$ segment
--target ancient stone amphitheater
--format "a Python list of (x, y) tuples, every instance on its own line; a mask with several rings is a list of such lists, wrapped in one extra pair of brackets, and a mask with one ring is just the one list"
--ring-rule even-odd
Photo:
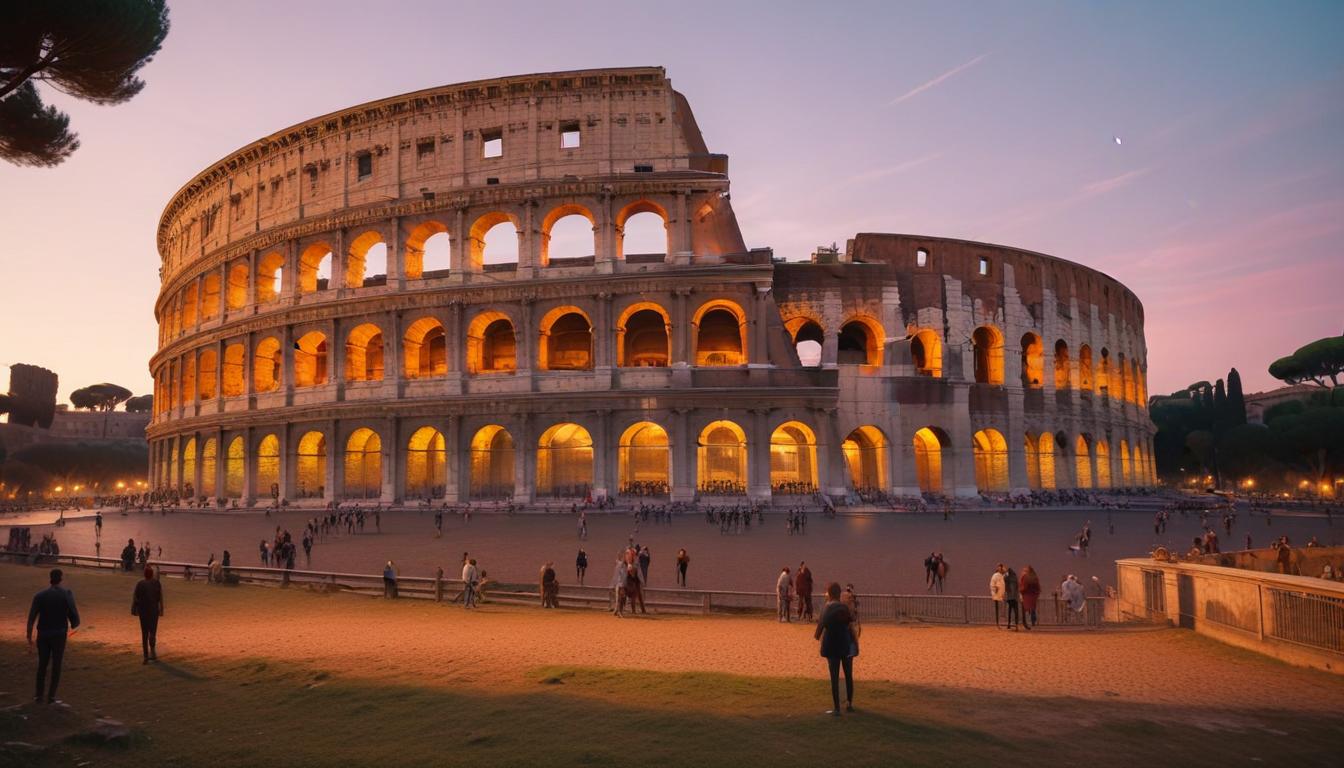
[(440, 87), (364, 104), (295, 125), (243, 147), (192, 178), (169, 202), (160, 221), (159, 349), (151, 361), (156, 410), (150, 429), (152, 482), (190, 496), (252, 504), (353, 499), (405, 500), (564, 499), (637, 494), (681, 500), (738, 496), (756, 500), (823, 493), (840, 502), (885, 495), (1008, 493), (1024, 489), (1137, 487), (1153, 481), (1141, 302), (1124, 286), (1091, 268), (1016, 248), (919, 235), (861, 234), (806, 261), (776, 260), (769, 249), (747, 249), (730, 204), (727, 156), (708, 152), (688, 103), (659, 68), (628, 68), (529, 75)]

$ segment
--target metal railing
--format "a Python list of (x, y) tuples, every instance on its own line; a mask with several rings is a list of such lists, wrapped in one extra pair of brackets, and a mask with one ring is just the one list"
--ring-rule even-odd
[(1271, 599), (1273, 621), (1265, 629), (1268, 634), (1277, 639), (1310, 647), (1344, 653), (1344, 599), (1306, 592), (1275, 588), (1270, 588), (1264, 593)]

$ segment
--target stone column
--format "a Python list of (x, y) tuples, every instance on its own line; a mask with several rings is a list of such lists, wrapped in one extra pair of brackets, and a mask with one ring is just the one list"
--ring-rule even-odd
[(248, 266), (248, 273), (246, 293), (246, 308), (248, 312), (255, 312), (255, 306), (257, 302), (257, 269), (258, 253), (255, 249), (248, 252), (246, 257)]
[(471, 249), (474, 241), (468, 228), (470, 226), (467, 215), (467, 208), (460, 207), (455, 210), (455, 227), (450, 236), (450, 275), (454, 278), (459, 280), (466, 274), (480, 271), (479, 265), (471, 264)]
[(284, 396), (284, 402), (286, 406), (293, 405), (295, 382), (295, 364), (293, 326), (286, 323), (282, 330), (281, 336), (282, 366), (281, 376), (282, 374), (281, 390)]
[(688, 426), (690, 409), (684, 407), (671, 409), (672, 420), (669, 443), (669, 454), (671, 466), (670, 479), (671, 501), (689, 502), (694, 500), (697, 481), (696, 477), (697, 455), (697, 436), (691, 434)]
[(604, 192), (600, 197), (598, 207), (594, 214), (597, 221), (594, 225), (595, 261), (594, 267), (596, 273), (605, 274), (614, 272), (617, 259), (617, 230), (614, 218), (615, 214), (612, 195)]
[(402, 395), (403, 368), (403, 350), (401, 320), (400, 313), (394, 309), (388, 312), (384, 327), (383, 341), (384, 347), (384, 397), (396, 399)]
[(755, 297), (748, 321), (748, 363), (752, 366), (764, 366), (769, 363), (767, 343), (768, 313), (770, 309), (770, 304), (767, 300), (771, 289), (767, 286), (757, 285), (755, 291)]
[(747, 496), (754, 501), (768, 502), (772, 496), (770, 477), (770, 452), (769, 409), (752, 409), (747, 428), (748, 447), (747, 478)]
[(445, 330), (448, 347), (446, 395), (460, 395), (465, 393), (467, 330), (465, 322), (465, 305), (459, 300), (451, 300), (448, 309), (448, 323)]
[(219, 413), (224, 412), (223, 374), (225, 366), (225, 344), (222, 340), (215, 343), (216, 360), (215, 377), (215, 411)]
[(691, 228), (688, 195), (683, 191), (674, 192), (673, 206), (669, 213), (672, 218), (667, 222), (668, 236), (668, 246), (667, 262), (674, 264), (690, 264), (694, 259), (694, 251)]
[(594, 459), (592, 496), (595, 500), (607, 496), (614, 485), (612, 479), (615, 475), (611, 466), (613, 460), (616, 456), (615, 443), (612, 439), (611, 430), (611, 415), (609, 410), (603, 408), (597, 412), (597, 432), (594, 436)]
[(404, 439), (400, 432), (400, 419), (391, 416), (384, 423), (380, 454), (381, 484), (380, 501), (386, 504), (401, 500), (405, 481), (404, 466), (402, 459), (404, 448)]
[(836, 409), (819, 409), (816, 413), (818, 443), (815, 448), (817, 453), (817, 473), (819, 489), (833, 498), (847, 496), (850, 483), (848, 482), (846, 462), (842, 452), (843, 437), (839, 435), (836, 420)]
[(403, 235), (400, 217), (395, 217), (390, 221), (389, 232), (389, 239), (386, 244), (387, 250), (387, 271), (386, 276), (387, 284), (400, 294), (405, 288), (405, 249), (403, 245)]
[(531, 414), (525, 413), (519, 416), (517, 438), (515, 442), (514, 479), (514, 502), (522, 504), (529, 504), (535, 499), (536, 457), (537, 450)]
[[(947, 431), (953, 445), (950, 451), (944, 446), (942, 459), (944, 467), (944, 493), (961, 498), (976, 498), (979, 494), (976, 484), (974, 463), (973, 434), (969, 409), (970, 384), (958, 382), (952, 385), (953, 402), (952, 406), (953, 424)], [(951, 483), (947, 483), (949, 464), (951, 471)]]
[(612, 311), (612, 303), (613, 295), (609, 292), (597, 293), (596, 312), (593, 331), (595, 358), (593, 385), (595, 389), (602, 390), (611, 389), (615, 361), (614, 348), (614, 336), (615, 332)]
[(340, 430), (340, 421), (332, 419), (326, 424), (326, 449), (327, 453), (324, 470), (324, 499), (340, 501), (344, 494), (344, 443), (341, 439)]
[[(284, 425), (275, 432), (279, 444), (278, 449), (279, 456), (278, 469), (279, 500), (290, 500), (293, 483), (293, 467), (294, 463), (290, 448), (291, 442), (291, 429), (289, 425)], [(270, 489), (268, 488), (263, 490), (269, 497)]]
[(329, 356), (328, 377), (329, 383), (334, 383), (334, 399), (339, 402), (344, 400), (346, 383), (346, 364), (347, 350), (344, 337), (344, 324), (340, 318), (333, 318), (326, 323), (325, 333), (327, 334)]
[(528, 279), (535, 277), (541, 266), (541, 247), (543, 235), (540, 231), (540, 222), (537, 215), (537, 200), (527, 200), (522, 207), (521, 226), (518, 231), (518, 263), (515, 276), (520, 279)]
[(469, 446), (465, 446), (462, 431), (462, 417), (458, 414), (450, 414), (446, 419), (443, 429), (445, 449), (444, 463), (445, 467), (445, 479), (444, 502), (455, 504), (464, 499), (464, 471), (465, 458), (469, 457)]
[(675, 288), (672, 293), (673, 305), (672, 309), (671, 350), (673, 367), (684, 367), (689, 364), (690, 358), (691, 336), (692, 330), (687, 306), (691, 289), (687, 288)]
[(244, 439), (244, 468), (242, 494), (238, 504), (243, 507), (252, 507), (256, 499), (257, 448), (255, 440), (255, 428), (249, 427), (242, 431)]

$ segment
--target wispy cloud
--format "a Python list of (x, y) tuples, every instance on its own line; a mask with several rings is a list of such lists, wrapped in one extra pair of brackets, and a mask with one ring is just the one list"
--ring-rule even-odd
[(935, 152), (891, 166), (869, 170), (850, 176), (845, 182), (850, 184), (867, 182), (908, 171), (938, 159), (942, 156), (943, 152)]
[(1083, 186), (1078, 193), (1081, 198), (1088, 198), (1104, 194), (1124, 186), (1146, 175), (1152, 171), (1153, 167), (1144, 167), (1109, 178), (1089, 183)]
[(989, 54), (985, 53), (949, 70), (926, 82), (919, 85), (890, 102), (890, 106), (895, 106), (939, 85), (945, 81), (962, 72), (975, 66), (985, 59)]

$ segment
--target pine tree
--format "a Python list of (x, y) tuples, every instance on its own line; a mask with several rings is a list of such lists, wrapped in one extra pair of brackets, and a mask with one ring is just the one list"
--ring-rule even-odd
[(1229, 422), (1233, 426), (1247, 423), (1246, 409), (1240, 376), (1236, 369), (1232, 368), (1228, 374), (1227, 385), (1227, 390)]
[(1213, 411), (1212, 416), (1215, 427), (1220, 428), (1224, 426), (1228, 423), (1227, 415), (1228, 409), (1228, 402), (1225, 387), (1224, 380), (1218, 379), (1215, 385), (1213, 401)]

